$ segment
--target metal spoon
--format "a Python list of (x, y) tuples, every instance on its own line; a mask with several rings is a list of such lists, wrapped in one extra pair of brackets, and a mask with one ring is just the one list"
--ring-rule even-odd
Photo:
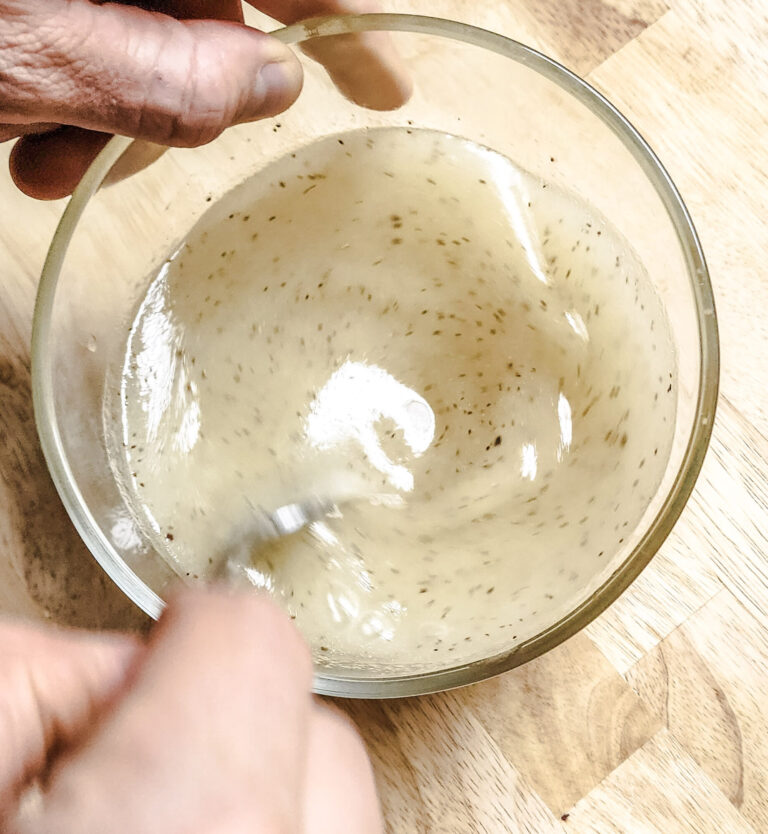
[(402, 496), (395, 494), (375, 494), (345, 490), (339, 492), (335, 499), (313, 494), (301, 500), (283, 505), (274, 510), (270, 511), (246, 499), (252, 512), (247, 524), (247, 534), (238, 536), (237, 544), (229, 548), (223, 556), (221, 564), (221, 573), (233, 580), (241, 576), (251, 562), (251, 555), (254, 548), (261, 544), (295, 534), (305, 527), (328, 517), (341, 517), (341, 507), (353, 502), (365, 501), (375, 505), (398, 506), (403, 504)]
[(256, 507), (249, 501), (253, 514), (252, 520), (253, 527), (250, 531), (256, 541), (272, 540), (293, 534), (309, 524), (322, 519), (337, 509), (337, 502), (318, 496), (312, 496), (300, 501), (283, 505), (270, 512), (261, 507)]
[(252, 512), (247, 524), (247, 533), (238, 537), (237, 543), (227, 549), (222, 558), (220, 570), (221, 575), (232, 581), (241, 581), (251, 562), (251, 552), (261, 544), (295, 534), (313, 522), (319, 521), (338, 510), (337, 502), (314, 495), (298, 501), (283, 505), (271, 511), (253, 504), (250, 500), (246, 499)]

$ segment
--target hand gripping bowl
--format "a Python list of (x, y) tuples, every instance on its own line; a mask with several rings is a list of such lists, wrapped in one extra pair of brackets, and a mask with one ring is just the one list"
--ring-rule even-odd
[(595, 575), (573, 589), (566, 610), (543, 611), (544, 626), (511, 641), (506, 650), (449, 668), (427, 667), (401, 675), (373, 668), (317, 669), (315, 690), (328, 695), (377, 698), (422, 694), (478, 681), (512, 668), (546, 652), (588, 624), (633, 582), (669, 534), (694, 487), (712, 430), (718, 388), (719, 352), (713, 296), (701, 248), (686, 207), (659, 160), (630, 123), (598, 91), (552, 60), (523, 45), (493, 33), (454, 22), (418, 16), (379, 14), (312, 20), (275, 33), (284, 43), (298, 46), (319, 38), (369, 31), (389, 31), (412, 74), (415, 95), (401, 110), (373, 112), (348, 103), (333, 87), (322, 69), (305, 58), (305, 92), (291, 110), (273, 120), (234, 127), (209, 145), (193, 150), (171, 150), (144, 172), (108, 188), (98, 188), (130, 142), (122, 136), (112, 139), (85, 175), (67, 207), (52, 242), (39, 286), (33, 330), (33, 384), (36, 421), (45, 456), (58, 492), (82, 538), (107, 573), (136, 605), (156, 619), (163, 608), (163, 593), (175, 576), (134, 522), (112, 474), (105, 446), (102, 404), (106, 384), (120, 362), (133, 314), (153, 274), (211, 203), (279, 157), (310, 142), (347, 130), (408, 124), (462, 136), (500, 152), (524, 168), (583, 197), (616, 225), (641, 257), (666, 308), (677, 353), (677, 409), (671, 453), (661, 483), (641, 521)]

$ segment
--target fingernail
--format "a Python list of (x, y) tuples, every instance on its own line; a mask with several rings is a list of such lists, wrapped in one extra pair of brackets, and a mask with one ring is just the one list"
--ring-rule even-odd
[(256, 77), (254, 93), (242, 116), (241, 121), (245, 122), (274, 116), (288, 108), (297, 98), (301, 90), (303, 82), (303, 73), (301, 65), (297, 58), (292, 54), (284, 60), (275, 61), (265, 64)]

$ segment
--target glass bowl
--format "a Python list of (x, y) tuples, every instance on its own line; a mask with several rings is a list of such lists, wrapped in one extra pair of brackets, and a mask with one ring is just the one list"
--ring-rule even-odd
[(378, 14), (318, 19), (290, 26), (274, 34), (286, 44), (302, 45), (319, 38), (371, 31), (390, 32), (414, 79), (414, 97), (399, 110), (384, 113), (359, 108), (339, 95), (321, 68), (302, 56), (306, 75), (304, 94), (288, 112), (271, 120), (231, 128), (211, 144), (194, 150), (171, 150), (143, 172), (102, 190), (100, 185), (131, 141), (119, 136), (111, 140), (86, 173), (65, 210), (47, 256), (36, 302), (32, 346), (35, 417), (44, 453), (59, 494), (82, 538), (103, 568), (132, 601), (155, 619), (162, 612), (164, 590), (176, 578), (134, 521), (111, 470), (104, 434), (104, 392), (117, 383), (126, 337), (139, 302), (156, 271), (212, 203), (271, 162), (312, 141), (347, 130), (408, 125), (457, 134), (502, 153), (532, 173), (578, 194), (614, 223), (640, 255), (666, 308), (677, 353), (678, 375), (676, 421), (670, 457), (660, 485), (639, 524), (595, 574), (527, 626), (503, 651), (449, 668), (425, 668), (402, 675), (374, 669), (316, 669), (315, 688), (318, 693), (352, 697), (394, 697), (421, 694), (475, 682), (510, 669), (548, 651), (592, 621), (630, 585), (665, 540), (693, 489), (711, 434), (718, 390), (719, 352), (713, 297), (703, 253), (686, 207), (663, 166), (637, 131), (601, 94), (561, 65), (532, 49), (497, 34), (455, 22), (419, 16)]

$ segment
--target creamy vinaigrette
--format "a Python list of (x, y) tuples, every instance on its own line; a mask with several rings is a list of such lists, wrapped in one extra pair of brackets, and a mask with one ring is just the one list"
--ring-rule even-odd
[[(672, 441), (676, 397), (675, 357), (667, 319), (643, 266), (617, 231), (589, 206), (485, 148), (453, 136), (422, 130), (380, 129), (333, 136), (281, 159), (214, 205), (158, 273), (138, 310), (126, 349), (121, 391), (118, 473), (139, 521), (175, 570), (192, 581), (222, 576), (266, 590), (296, 619), (321, 665), (382, 670), (446, 667), (510, 648), (566, 614), (634, 530), (661, 481)], [(253, 507), (273, 509), (313, 494), (338, 502), (330, 516), (281, 541), (254, 543)]]

